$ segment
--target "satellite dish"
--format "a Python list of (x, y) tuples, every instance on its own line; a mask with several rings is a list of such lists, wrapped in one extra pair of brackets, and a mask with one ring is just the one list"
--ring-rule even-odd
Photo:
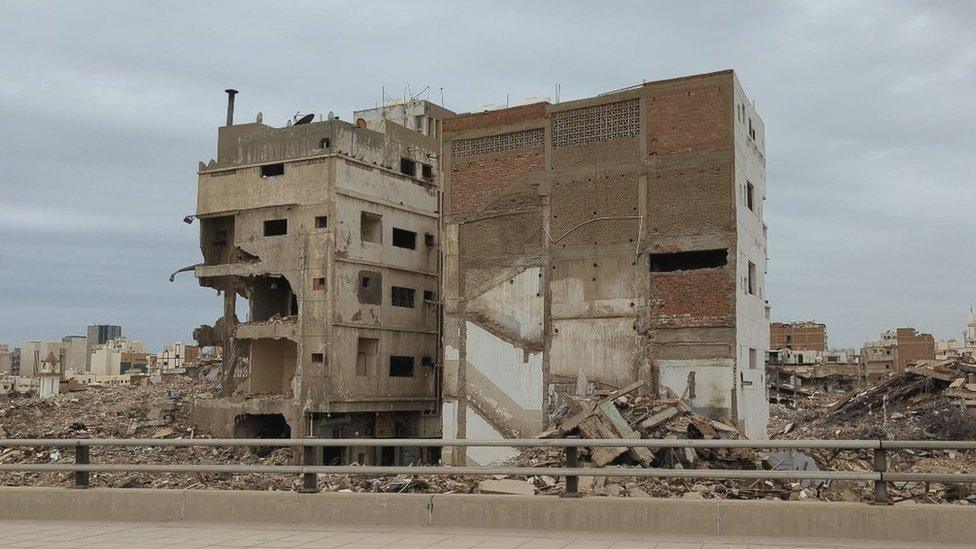
[(307, 124), (313, 121), (314, 119), (314, 114), (308, 114), (304, 116), (303, 116), (297, 120), (294, 124), (294, 125), (298, 125)]

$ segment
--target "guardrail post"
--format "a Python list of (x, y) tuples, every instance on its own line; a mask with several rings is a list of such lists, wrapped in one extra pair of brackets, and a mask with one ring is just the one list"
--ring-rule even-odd
[[(566, 488), (562, 497), (579, 497), (578, 484), (578, 475), (567, 475), (565, 479)], [(576, 468), (579, 466), (578, 457), (578, 448), (574, 446), (566, 446), (566, 464), (567, 468)], [(568, 436), (567, 439), (576, 439), (576, 436)]]
[[(302, 486), (298, 491), (301, 493), (318, 493), (317, 482), (317, 474), (315, 473), (305, 472), (307, 473), (303, 473), (303, 482)], [(308, 445), (303, 445), (303, 454), (302, 465), (307, 466), (311, 466), (316, 464), (316, 447)]]
[(880, 447), (873, 450), (873, 470), (881, 475), (881, 479), (874, 481), (874, 504), (888, 504), (887, 484), (884, 479), (884, 475), (887, 469), (887, 455), (885, 449)]
[[(90, 464), (90, 447), (83, 444), (76, 444), (74, 448), (75, 462), (76, 465), (86, 465)], [(76, 470), (74, 473), (74, 488), (83, 489), (89, 487), (90, 478), (89, 471)]]

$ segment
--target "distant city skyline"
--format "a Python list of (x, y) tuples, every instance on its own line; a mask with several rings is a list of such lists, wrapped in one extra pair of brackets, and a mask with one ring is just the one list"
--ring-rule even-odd
[(266, 123), (281, 126), (297, 112), (334, 113), (348, 120), (355, 109), (376, 105), (383, 89), (393, 95), (429, 89), (429, 98), (459, 112), (538, 96), (569, 101), (651, 80), (734, 68), (766, 124), (769, 251), (767, 290), (773, 321), (814, 319), (827, 325), (833, 347), (857, 347), (886, 330), (908, 325), (939, 339), (959, 338), (976, 297), (971, 236), (976, 233), (976, 193), (972, 193), (976, 72), (976, 2), (621, 3), (617, 9), (593, 11), (591, 2), (529, 3), (506, 2), (476, 7), (451, 3), (323, 5), (310, 3), (228, 9), (229, 4), (189, 3), (163, 7), (132, 3), (21, 2), (7, 4), (0, 25), (0, 71), (13, 77), (0, 80), (0, 168), (4, 172), (0, 217), (0, 342), (15, 346), (26, 340), (58, 340), (104, 320), (125, 327), (126, 334), (155, 350), (175, 341), (192, 342), (193, 328), (216, 320), (220, 298), (184, 273), (170, 284), (169, 273), (201, 261), (197, 226), (180, 221), (195, 210), (197, 162), (215, 156), (216, 127), (224, 122), (225, 87), (238, 88), (237, 117), (251, 121), (260, 110)]

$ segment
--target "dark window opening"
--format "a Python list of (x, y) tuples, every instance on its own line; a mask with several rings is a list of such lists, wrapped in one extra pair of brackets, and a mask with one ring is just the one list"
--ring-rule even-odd
[(414, 357), (410, 356), (390, 356), (389, 377), (413, 377), (414, 371)]
[(319, 364), (324, 363), (324, 353), (311, 353), (311, 362)]
[(416, 241), (417, 233), (412, 231), (407, 230), (394, 227), (392, 233), (392, 242), (393, 246), (402, 248), (415, 249), (416, 247)]
[(347, 453), (347, 447), (323, 447), (323, 462), (325, 466), (345, 465), (346, 461), (345, 457)]
[(396, 465), (396, 447), (381, 447), (380, 456), (380, 466), (392, 466)]
[(273, 236), (287, 235), (287, 219), (276, 219), (274, 220), (268, 220), (264, 221), (264, 236), (268, 237)]
[(655, 253), (649, 254), (649, 266), (651, 272), (666, 272), (723, 267), (727, 265), (728, 249), (707, 250), (667, 253)]
[(429, 356), (423, 356), (421, 362), (422, 366), (432, 367), (433, 365), (433, 361), (431, 357)]
[(382, 228), (381, 221), (382, 217), (381, 215), (363, 211), (361, 214), (361, 241), (378, 243), (381, 242), (381, 232)]
[(434, 235), (429, 233), (425, 233), (424, 238), (425, 242), (425, 246), (432, 247), (436, 244), (435, 243)]
[(433, 181), (434, 177), (433, 167), (428, 164), (422, 164), (422, 178), (428, 181)]
[(396, 307), (413, 308), (415, 299), (415, 289), (392, 286), (391, 289), (391, 297), (392, 305)]
[(313, 290), (326, 290), (326, 279), (323, 277), (318, 277), (313, 279)]
[(299, 314), (299, 307), (297, 298), (297, 294), (292, 293), (290, 301), (290, 307), (289, 311), (290, 315), (295, 316)]
[(213, 244), (216, 246), (223, 246), (227, 245), (228, 235), (228, 230), (217, 230), (214, 237)]
[[(290, 428), (282, 414), (245, 414), (236, 416), (234, 428), (234, 438), (285, 439), (291, 438)], [(252, 447), (251, 451), (260, 456), (266, 456), (278, 448), (270, 446), (268, 447)]]
[(315, 216), (315, 228), (328, 228), (328, 216)]
[(424, 290), (423, 295), (423, 299), (426, 301), (434, 301), (434, 292), (431, 290)]
[(754, 210), (754, 187), (751, 182), (747, 182), (746, 189), (746, 202), (747, 206), (750, 210)]
[(412, 177), (416, 177), (416, 162), (410, 159), (406, 158), (401, 158), (400, 169), (401, 173)]
[(330, 138), (326, 137), (320, 140), (320, 148), (325, 149), (330, 147)]
[(279, 176), (284, 174), (284, 163), (278, 163), (272, 164), (264, 165), (260, 167), (262, 177), (268, 177)]

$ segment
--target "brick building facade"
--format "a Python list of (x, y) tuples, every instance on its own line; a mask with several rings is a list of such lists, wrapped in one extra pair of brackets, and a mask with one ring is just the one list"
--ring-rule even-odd
[[(584, 378), (591, 386), (618, 387), (643, 379), (653, 391), (683, 393), (698, 412), (737, 421), (751, 436), (764, 437), (767, 411), (763, 362), (770, 335), (764, 300), (766, 230), (762, 217), (765, 184), (763, 124), (731, 70), (645, 84), (587, 99), (557, 104), (538, 103), (444, 120), (444, 346), (445, 358), (443, 435), (472, 438), (530, 436), (542, 430), (569, 404), (564, 397)], [(505, 450), (468, 450), (468, 461), (483, 463), (506, 457)]]

